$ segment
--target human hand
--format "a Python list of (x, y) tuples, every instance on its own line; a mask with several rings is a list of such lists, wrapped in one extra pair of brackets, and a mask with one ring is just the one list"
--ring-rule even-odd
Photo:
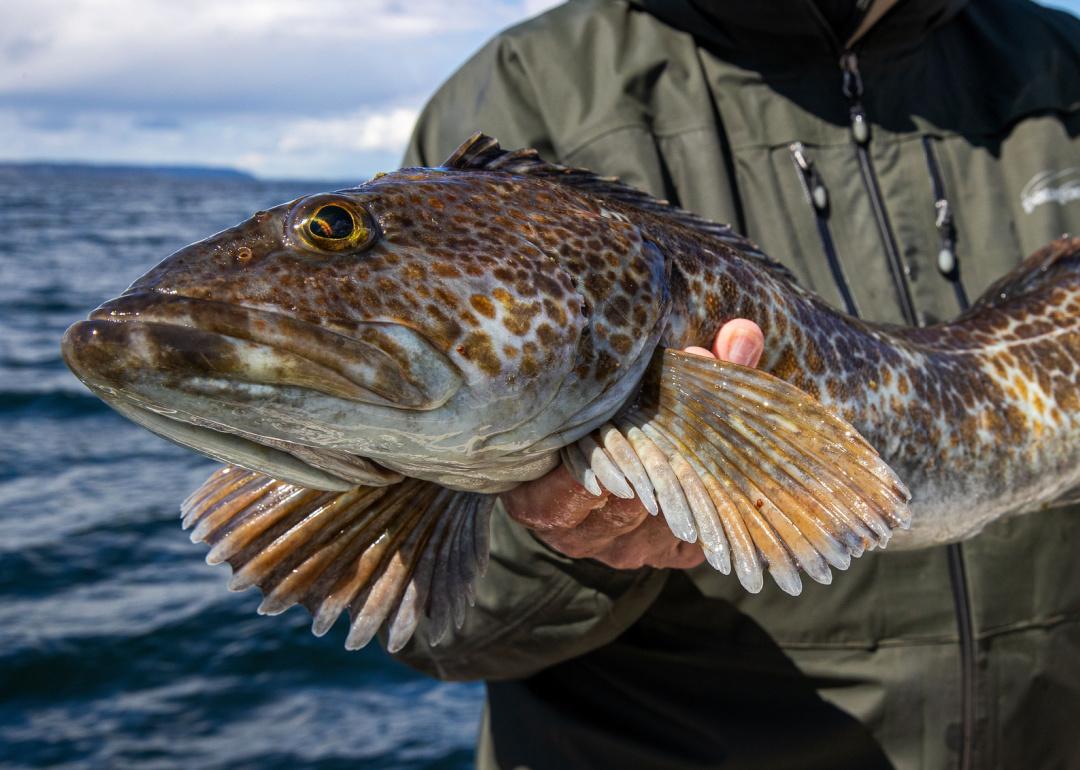
[[(572, 558), (592, 558), (615, 568), (632, 569), (644, 566), (687, 569), (698, 565), (705, 559), (700, 546), (676, 539), (661, 515), (651, 516), (638, 499), (622, 499), (605, 492), (598, 497), (587, 492), (561, 465), (542, 478), (522, 484), (502, 494), (503, 503), (510, 517), (534, 531), (537, 537), (552, 548)], [(686, 352), (712, 357), (747, 366), (757, 366), (764, 347), (763, 333), (757, 324), (746, 319), (734, 319), (723, 326), (716, 336), (711, 351), (695, 346), (686, 348)]]

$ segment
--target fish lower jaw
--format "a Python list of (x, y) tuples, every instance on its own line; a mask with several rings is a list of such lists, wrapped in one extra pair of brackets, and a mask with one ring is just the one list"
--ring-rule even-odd
[(524, 482), (539, 478), (554, 469), (560, 463), (559, 452), (547, 452), (530, 457), (506, 456), (504, 462), (479, 464), (474, 467), (464, 467), (459, 464), (443, 465), (429, 458), (419, 458), (412, 462), (406, 461), (399, 457), (374, 457), (380, 464), (407, 477), (426, 480), (454, 490), (495, 494), (509, 490)]
[(220, 461), (262, 473), (275, 479), (307, 488), (328, 491), (343, 491), (358, 486), (383, 486), (401, 481), (403, 476), (368, 459), (333, 450), (323, 449), (238, 430), (187, 414), (181, 410), (166, 408), (112, 388), (91, 386), (92, 392), (125, 417), (160, 436)]
[(218, 429), (184, 419), (185, 415), (178, 411), (157, 406), (118, 392), (111, 388), (100, 388), (91, 386), (91, 390), (120, 414), (161, 437), (225, 463), (236, 465), (265, 474), (276, 479), (308, 488), (330, 491), (343, 491), (356, 486), (356, 482), (314, 466), (287, 451), (283, 442), (277, 442), (276, 446), (260, 441), (255, 437)]

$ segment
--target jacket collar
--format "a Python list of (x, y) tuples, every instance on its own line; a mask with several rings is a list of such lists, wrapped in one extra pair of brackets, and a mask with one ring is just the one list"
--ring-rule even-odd
[(842, 41), (813, 0), (631, 0), (631, 4), (641, 8), (665, 22), (721, 49), (749, 51), (764, 46), (782, 45), (790, 53), (825, 53), (836, 56), (845, 48), (891, 49), (916, 44), (928, 33), (950, 19), (967, 4), (967, 0), (852, 0), (857, 18), (853, 32)]

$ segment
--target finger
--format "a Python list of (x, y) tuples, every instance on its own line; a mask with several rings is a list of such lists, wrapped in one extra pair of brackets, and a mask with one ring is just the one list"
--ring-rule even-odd
[(591, 557), (617, 569), (635, 569), (646, 565), (664, 568), (689, 568), (701, 563), (704, 559), (700, 547), (677, 540), (659, 517), (648, 517), (636, 528), (615, 538), (601, 548), (592, 550)]
[(714, 343), (714, 353), (719, 358), (730, 362), (753, 367), (757, 366), (764, 348), (764, 336), (759, 326), (751, 320), (739, 318), (729, 321), (721, 328)]
[(607, 542), (616, 537), (639, 527), (646, 519), (650, 518), (649, 513), (637, 499), (624, 499), (611, 497), (607, 505), (592, 511), (574, 530), (582, 536), (600, 543)]
[(655, 564), (650, 563), (650, 566), (656, 566), (671, 569), (691, 569), (705, 562), (705, 555), (700, 545), (680, 541), (675, 545), (675, 550), (664, 559), (663, 563)]
[(715, 358), (714, 353), (704, 348), (697, 346), (691, 346), (684, 349), (684, 352), (711, 358)]
[(648, 512), (637, 499), (624, 499), (612, 497), (606, 505), (590, 512), (585, 519), (575, 526), (565, 528), (561, 527), (536, 531), (536, 535), (549, 546), (572, 558), (589, 557), (607, 548), (613, 539), (640, 526), (643, 520), (651, 518)]
[(502, 494), (501, 499), (510, 517), (527, 527), (539, 530), (573, 527), (581, 523), (592, 511), (605, 505), (609, 496), (606, 492), (598, 497), (591, 494), (575, 481), (566, 469), (561, 465), (545, 476), (522, 484)]
[(592, 553), (593, 558), (617, 569), (637, 569), (644, 566), (651, 559), (657, 556), (659, 552), (674, 548), (670, 541), (674, 537), (669, 535), (667, 541), (650, 525), (655, 519), (651, 517), (637, 528), (613, 539)]

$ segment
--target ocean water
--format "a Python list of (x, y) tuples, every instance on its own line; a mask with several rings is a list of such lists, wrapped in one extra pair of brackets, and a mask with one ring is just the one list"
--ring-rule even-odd
[(0, 167), (0, 768), (470, 768), (482, 697), (480, 685), (440, 683), (423, 677), (389, 658), (376, 644), (356, 653), (344, 651), (344, 622), (320, 640), (310, 635), (308, 614), (297, 607), (278, 617), (259, 617), (257, 592), (229, 593), (227, 567), (204, 564), (205, 546), (191, 544), (179, 527), (178, 504), (216, 465), (126, 421), (87, 392), (63, 365), (57, 346), (64, 329), (175, 249), (247, 217), (255, 210), (333, 185), (196, 178)]

